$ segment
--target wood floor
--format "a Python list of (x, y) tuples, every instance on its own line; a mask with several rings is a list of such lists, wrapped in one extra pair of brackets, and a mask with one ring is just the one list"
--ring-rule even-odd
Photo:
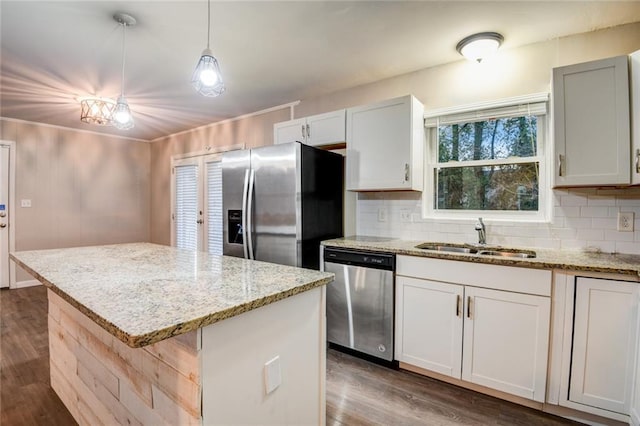
[[(330, 349), (327, 364), (327, 426), (378, 425), (559, 425), (573, 422), (407, 372), (389, 369)], [(9, 426), (30, 425), (75, 425), (74, 420), (49, 385), (46, 289), (40, 286), (14, 290), (0, 290), (0, 424)]]

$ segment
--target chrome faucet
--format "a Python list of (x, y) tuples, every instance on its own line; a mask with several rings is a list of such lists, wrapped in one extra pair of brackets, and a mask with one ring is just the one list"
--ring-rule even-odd
[(475, 225), (475, 230), (478, 231), (478, 239), (479, 239), (478, 243), (481, 245), (485, 245), (486, 243), (486, 229), (481, 217), (479, 217), (478, 220)]

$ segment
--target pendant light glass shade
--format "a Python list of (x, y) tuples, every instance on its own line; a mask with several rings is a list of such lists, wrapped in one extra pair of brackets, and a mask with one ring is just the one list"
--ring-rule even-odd
[(210, 49), (206, 48), (203, 52), (195, 69), (192, 78), (192, 85), (202, 95), (210, 97), (215, 97), (221, 95), (226, 89), (222, 77), (219, 65), (217, 60), (213, 55)]
[(218, 61), (214, 56), (210, 48), (210, 18), (211, 14), (210, 7), (210, 0), (208, 2), (208, 23), (207, 46), (202, 53), (194, 71), (192, 78), (192, 85), (201, 95), (209, 97), (215, 97), (221, 95), (226, 89), (222, 77)]
[(117, 101), (115, 108), (113, 112), (113, 126), (121, 130), (126, 130), (130, 129), (134, 127), (134, 123), (132, 115), (129, 107), (125, 97), (124, 96), (120, 96)]

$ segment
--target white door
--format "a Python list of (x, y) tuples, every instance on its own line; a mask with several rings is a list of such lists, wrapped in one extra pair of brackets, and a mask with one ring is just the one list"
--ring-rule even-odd
[(404, 362), (445, 375), (460, 379), (461, 375), (462, 340), (462, 308), (463, 286), (419, 279), (397, 276), (396, 281), (397, 302), (396, 323), (397, 330), (396, 357), (399, 361)]
[(306, 118), (302, 118), (300, 119), (292, 120), (274, 124), (274, 144), (288, 143), (297, 141), (302, 142), (306, 142)]
[(569, 400), (580, 403), (628, 415), (630, 407), (636, 332), (638, 300), (638, 283), (631, 283), (600, 279), (577, 277), (576, 284), (574, 330)]
[(465, 287), (465, 310), (462, 379), (468, 381), (536, 401), (543, 402), (545, 395), (550, 317), (550, 298), (546, 297), (471, 287)]
[(172, 173), (173, 179), (172, 216), (172, 245), (181, 248), (203, 251), (207, 251), (214, 254), (222, 254), (222, 179), (219, 156), (215, 155), (206, 155), (177, 160), (173, 161)]
[(10, 148), (6, 145), (0, 145), (0, 288), (5, 287), (9, 287), (9, 223), (10, 219), (9, 214), (9, 196), (10, 160)]

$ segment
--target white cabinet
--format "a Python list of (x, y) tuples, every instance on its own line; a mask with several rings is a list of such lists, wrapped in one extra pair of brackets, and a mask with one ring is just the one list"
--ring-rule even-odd
[(428, 280), (397, 276), (396, 281), (396, 297), (397, 307), (396, 326), (397, 330), (396, 359), (429, 370), (455, 378), (461, 378), (462, 357), (462, 335), (463, 323), (461, 319), (462, 311), (463, 286), (444, 283)]
[(629, 69), (627, 55), (557, 68), (553, 69), (553, 103), (555, 150), (554, 170), (556, 186), (626, 185), (630, 183)]
[(396, 298), (396, 359), (401, 362), (455, 378), (540, 402), (544, 402), (549, 339), (551, 275), (548, 271), (403, 256), (397, 256)]
[(297, 141), (313, 146), (320, 146), (341, 143), (345, 142), (346, 127), (345, 118), (346, 111), (343, 109), (337, 111), (321, 114), (274, 124), (274, 144), (286, 143)]
[[(640, 426), (640, 313), (637, 314), (636, 333), (636, 359), (633, 390), (630, 414), (630, 423), (634, 426)], [(640, 292), (637, 297), (640, 298)]]
[(465, 307), (462, 379), (474, 383), (540, 402), (544, 402), (546, 379), (550, 316), (550, 297), (545, 297), (472, 287), (465, 287)]
[(630, 55), (630, 80), (631, 86), (630, 90), (631, 96), (631, 106), (632, 110), (631, 115), (632, 158), (631, 171), (631, 183), (635, 185), (640, 184), (640, 51), (636, 51)]
[(347, 109), (346, 118), (347, 125), (346, 182), (347, 189), (355, 191), (408, 190), (423, 191), (424, 111), (423, 106), (413, 95), (406, 96), (368, 105)]
[(573, 348), (571, 360), (571, 374), (569, 388), (569, 401), (623, 414), (630, 414), (632, 384), (636, 351), (636, 336), (638, 299), (637, 295), (639, 284), (592, 278), (577, 277), (575, 286), (575, 304), (573, 338)]

